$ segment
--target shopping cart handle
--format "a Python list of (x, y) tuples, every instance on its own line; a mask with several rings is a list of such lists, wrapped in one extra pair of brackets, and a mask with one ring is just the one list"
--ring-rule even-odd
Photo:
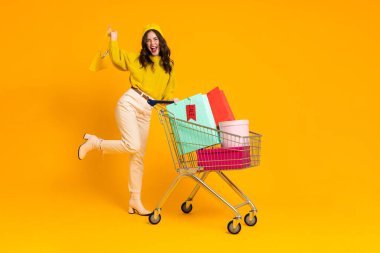
[(154, 106), (157, 104), (171, 104), (175, 102), (171, 100), (156, 100), (148, 99), (147, 102), (149, 105)]

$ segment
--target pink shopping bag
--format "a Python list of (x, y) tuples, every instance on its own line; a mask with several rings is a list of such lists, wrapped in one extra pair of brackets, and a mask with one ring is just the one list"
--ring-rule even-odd
[(198, 166), (204, 167), (204, 170), (220, 170), (241, 169), (251, 167), (250, 146), (244, 146), (246, 147), (220, 148), (214, 148), (197, 150)]

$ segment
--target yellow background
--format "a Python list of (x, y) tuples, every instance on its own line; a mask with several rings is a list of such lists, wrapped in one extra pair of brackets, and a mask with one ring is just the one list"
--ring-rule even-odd
[[(135, 252), (140, 250), (162, 252), (197, 252), (251, 250), (257, 252), (380, 252), (380, 246), (374, 239), (379, 237), (379, 126), (379, 42), (379, 2), (374, 0), (340, 1), (260, 0), (210, 1), (132, 1), (14, 0), (1, 2), (1, 52), (0, 99), (1, 103), (0, 252)], [(223, 88), (237, 119), (250, 119), (250, 129), (263, 134), (262, 163), (257, 168), (226, 173), (255, 203), (259, 211), (256, 227), (243, 226), (239, 236), (230, 235), (225, 227), (234, 214), (205, 191), (201, 191), (194, 201), (191, 215), (183, 215), (179, 208), (194, 184), (189, 179), (182, 182), (164, 207), (160, 224), (152, 227), (145, 218), (127, 214), (127, 157), (120, 155), (103, 156), (93, 152), (83, 161), (77, 160), (77, 150), (84, 132), (94, 133), (104, 138), (119, 138), (113, 111), (117, 100), (128, 87), (128, 73), (113, 68), (107, 58), (104, 69), (96, 74), (87, 70), (95, 51), (106, 46), (104, 36), (108, 24), (119, 31), (121, 47), (138, 52), (143, 26), (153, 22), (160, 24), (171, 49), (177, 73), (176, 97), (183, 98), (201, 92), (207, 92), (216, 86)], [(146, 158), (143, 197), (145, 206), (152, 209), (176, 175), (161, 127), (156, 114), (153, 118)], [(239, 199), (215, 177), (210, 177), (210, 185), (232, 202)]]

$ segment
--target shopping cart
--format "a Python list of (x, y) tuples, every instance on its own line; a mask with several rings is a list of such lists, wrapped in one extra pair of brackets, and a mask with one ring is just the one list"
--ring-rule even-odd
[[(223, 170), (235, 170), (248, 168), (258, 166), (260, 162), (260, 157), (261, 135), (250, 131), (249, 136), (239, 136), (176, 118), (172, 115), (162, 106), (154, 107), (158, 112), (160, 123), (163, 125), (174, 165), (178, 175), (171, 184), (159, 201), (156, 207), (149, 217), (150, 224), (158, 224), (161, 220), (161, 211), (164, 204), (182, 178), (189, 177), (196, 181), (196, 184), (189, 196), (181, 206), (181, 210), (186, 214), (192, 212), (192, 202), (196, 194), (201, 186), (220, 200), (235, 213), (235, 217), (228, 223), (227, 228), (230, 233), (235, 234), (239, 233), (241, 229), (241, 223), (242, 215), (238, 212), (238, 208), (248, 205), (251, 209), (244, 217), (244, 222), (249, 226), (254, 226), (257, 222), (257, 210), (255, 206), (251, 201), (223, 172)], [(223, 198), (204, 182), (211, 172), (213, 172), (220, 176), (223, 181), (234, 190), (234, 192), (244, 201), (234, 206)], [(153, 106), (159, 103), (170, 103), (167, 101), (163, 101), (149, 100), (148, 103)], [(216, 144), (209, 146), (210, 140), (216, 138), (220, 141)]]

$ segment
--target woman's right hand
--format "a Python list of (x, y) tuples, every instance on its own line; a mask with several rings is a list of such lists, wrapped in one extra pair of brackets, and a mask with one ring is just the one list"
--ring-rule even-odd
[(109, 37), (110, 35), (110, 37), (112, 41), (116, 41), (118, 36), (118, 35), (117, 31), (113, 31), (111, 27), (112, 26), (108, 26), (107, 33)]

